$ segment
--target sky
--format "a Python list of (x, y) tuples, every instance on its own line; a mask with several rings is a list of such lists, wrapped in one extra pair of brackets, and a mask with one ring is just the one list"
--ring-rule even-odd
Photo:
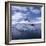
[(15, 23), (29, 23), (34, 24), (41, 23), (41, 7), (39, 6), (11, 6), (11, 11), (12, 21), (12, 25), (15, 25)]

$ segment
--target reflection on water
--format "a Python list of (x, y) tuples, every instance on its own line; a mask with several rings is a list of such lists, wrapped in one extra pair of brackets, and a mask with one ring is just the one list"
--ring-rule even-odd
[(38, 24), (29, 24), (21, 23), (17, 23), (11, 27), (12, 38), (13, 40), (16, 39), (32, 39), (41, 38), (41, 24), (40, 23)]

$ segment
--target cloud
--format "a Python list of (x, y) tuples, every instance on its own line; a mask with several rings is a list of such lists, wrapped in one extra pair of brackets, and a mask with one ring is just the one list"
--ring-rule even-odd
[(27, 11), (27, 7), (17, 6), (12, 6), (12, 10), (16, 10), (23, 11)]
[(12, 10), (20, 9), (21, 11), (21, 7), (19, 6), (11, 6)]
[(12, 19), (18, 20), (18, 19), (22, 18), (22, 16), (23, 14), (19, 12), (15, 13), (17, 14), (13, 14)]
[(31, 20), (30, 22), (26, 21), (17, 22), (20, 23), (31, 24), (38, 24), (42, 22), (40, 21)]
[[(28, 8), (24, 6), (11, 6), (12, 10), (14, 11), (18, 10), (21, 11), (25, 11), (25, 12), (29, 10), (27, 9)], [(37, 8), (34, 8), (34, 6), (30, 6), (32, 7), (27, 7), (30, 9), (30, 11), (36, 14), (39, 14), (40, 12), (41, 11)]]
[(32, 12), (36, 14), (39, 14), (40, 12), (41, 11), (37, 9), (33, 9)]
[(37, 24), (41, 23), (41, 21), (33, 21), (32, 24)]
[(39, 14), (40, 12), (40, 10), (33, 7), (30, 7), (30, 11), (31, 11), (36, 14)]
[[(29, 23), (34, 24), (41, 23), (41, 18), (39, 17), (34, 17), (32, 20), (31, 18), (32, 16), (29, 11), (25, 14), (21, 12), (20, 13), (21, 9), (23, 11), (27, 11), (28, 10), (27, 7), (23, 6), (25, 7), (19, 6), (12, 6), (12, 11), (14, 12), (16, 13), (12, 14), (12, 24), (14, 25), (16, 22), (21, 23)], [(40, 13), (40, 10), (35, 8), (35, 10), (33, 6), (32, 6), (28, 8), (32, 11), (30, 12), (33, 12), (33, 15), (35, 13), (36, 14)], [(18, 11), (19, 9), (19, 12), (16, 12), (16, 8)], [(28, 20), (29, 17), (30, 22)], [(24, 20), (27, 19), (26, 21)], [(31, 16), (29, 16), (29, 15), (30, 15)], [(20, 22), (20, 20), (21, 20), (21, 21)], [(14, 10), (15, 10), (15, 11), (14, 11)]]
[[(25, 22), (25, 19), (23, 18), (27, 18), (23, 16), (23, 15), (27, 15), (20, 12), (16, 12), (18, 13), (12, 15), (12, 24), (14, 25), (16, 23), (23, 23), (32, 24), (36, 24), (41, 23), (41, 17), (37, 17), (33, 19), (32, 20), (31, 18), (29, 23), (28, 18)], [(21, 21), (20, 22), (20, 20), (21, 20)]]
[(31, 20), (32, 25), (33, 24), (36, 24), (41, 23), (41, 17), (36, 17), (36, 18)]
[(23, 20), (19, 22), (13, 21), (11, 21), (15, 24), (16, 23), (20, 23), (31, 24), (37, 24), (41, 23), (41, 20), (31, 20), (30, 23), (27, 19), (27, 21)]
[(37, 20), (41, 20), (41, 17), (36, 17)]
[(31, 10), (33, 10), (35, 8), (32, 6), (28, 8)]
[(23, 18), (23, 14), (20, 12), (18, 12), (12, 15), (12, 24), (16, 24), (14, 23), (16, 22), (20, 19)]
[(12, 25), (15, 25), (16, 23), (16, 22), (12, 20)]

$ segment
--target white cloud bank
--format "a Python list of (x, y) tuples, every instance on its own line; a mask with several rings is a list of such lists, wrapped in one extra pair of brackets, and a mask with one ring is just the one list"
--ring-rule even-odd
[[(12, 10), (14, 11), (15, 10), (25, 11), (29, 11), (28, 10), (27, 7), (23, 6), (25, 7), (19, 6), (12, 6)], [(40, 10), (38, 9), (34, 9), (34, 7), (32, 6), (30, 7), (28, 7), (30, 10), (31, 11), (36, 14), (39, 14), (40, 12)]]
[(12, 24), (15, 24), (19, 19), (23, 18), (23, 14), (20, 12), (18, 12), (12, 15)]
[[(27, 21), (23, 20), (24, 17), (25, 19), (25, 17), (29, 12), (26, 14), (20, 13), (22, 12), (18, 12), (14, 11), (17, 12), (13, 14), (12, 17), (12, 24), (14, 25), (16, 23), (28, 23), (34, 24), (41, 23), (41, 17), (37, 17), (36, 20), (30, 20), (30, 22), (28, 22), (28, 19)], [(27, 7), (16, 6), (12, 6), (12, 9), (13, 11), (17, 9), (20, 10), (22, 10), (27, 11)], [(40, 13), (41, 12), (37, 9), (34, 9), (34, 7), (29, 7), (32, 12), (36, 14)], [(16, 22), (20, 19), (22, 19), (20, 22)]]
[[(41, 17), (36, 17), (35, 19), (37, 20), (32, 19), (32, 21), (30, 18), (30, 23), (28, 20), (26, 21), (22, 19), (24, 18), (22, 13), (19, 12), (15, 14), (12, 16), (12, 25), (14, 25), (16, 23), (25, 23), (32, 24), (36, 24), (41, 23)], [(19, 19), (20, 19), (22, 20), (18, 22)]]
[(40, 10), (38, 9), (34, 9), (34, 7), (30, 7), (30, 11), (31, 11), (36, 14), (39, 14), (40, 12)]
[(22, 10), (20, 11), (24, 10), (22, 11), (27, 11), (27, 7), (16, 6), (12, 6), (12, 10)]

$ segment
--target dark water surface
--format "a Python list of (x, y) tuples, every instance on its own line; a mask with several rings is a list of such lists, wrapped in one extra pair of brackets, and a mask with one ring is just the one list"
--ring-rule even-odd
[(41, 38), (41, 24), (36, 24), (32, 26), (31, 24), (18, 24), (20, 23), (17, 24), (12, 26), (11, 28), (11, 32), (12, 36), (11, 34), (13, 40), (18, 39), (36, 39)]

